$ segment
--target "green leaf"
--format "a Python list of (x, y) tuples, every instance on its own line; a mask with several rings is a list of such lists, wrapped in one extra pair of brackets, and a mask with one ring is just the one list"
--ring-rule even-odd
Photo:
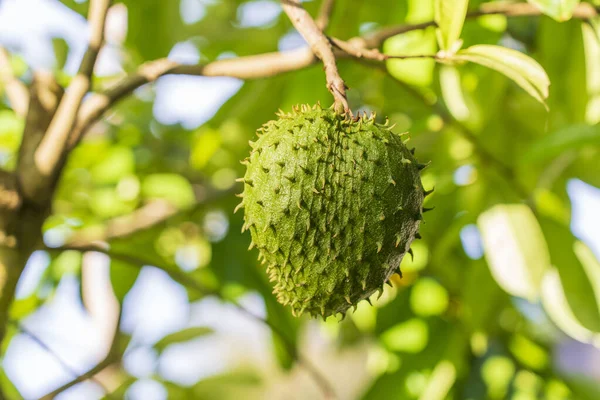
[(104, 153), (104, 157), (91, 169), (92, 180), (97, 184), (102, 185), (115, 184), (124, 177), (135, 173), (135, 161), (133, 152), (131, 148), (123, 146), (115, 146), (110, 148)]
[(6, 374), (3, 368), (0, 371), (0, 387), (4, 396), (8, 400), (20, 400), (24, 398), (20, 393), (16, 387), (10, 380)]
[(426, 347), (429, 339), (429, 331), (428, 326), (423, 319), (415, 318), (398, 324), (389, 329), (381, 335), (381, 339), (387, 348), (394, 351), (401, 351), (411, 353), (419, 353)]
[(526, 0), (530, 3), (536, 6), (545, 14), (549, 16), (558, 21), (564, 21), (568, 20), (572, 17), (573, 11), (577, 6), (580, 2), (580, 0)]
[(58, 70), (62, 70), (64, 68), (68, 55), (69, 51), (69, 47), (67, 42), (62, 38), (56, 37), (52, 39), (52, 43), (54, 50), (56, 62), (55, 66)]
[(473, 62), (495, 70), (503, 74), (514, 81), (538, 101), (545, 105), (545, 101), (548, 97), (550, 84), (548, 76), (542, 67), (532, 58), (518, 51), (500, 46), (490, 45), (475, 45), (460, 51), (451, 59)]
[(460, 37), (467, 12), (468, 4), (468, 0), (435, 0), (434, 6), (435, 20), (438, 26), (437, 33), (438, 44), (441, 49), (447, 51), (454, 53), (461, 47), (457, 43)]
[[(395, 36), (385, 41), (383, 47), (384, 53), (390, 55), (414, 55), (433, 54), (436, 50), (435, 36), (432, 30), (427, 30), (423, 31), (414, 31)], [(435, 64), (434, 59), (409, 59), (405, 60), (391, 59), (386, 62), (387, 69), (392, 76), (397, 79), (410, 84), (420, 86), (428, 86), (432, 83)]]
[(464, 121), (468, 120), (471, 114), (466, 102), (461, 84), (461, 77), (456, 67), (448, 65), (442, 65), (439, 70), (440, 86), (444, 102), (448, 108), (453, 117), (460, 121)]
[(193, 189), (190, 183), (183, 177), (177, 174), (154, 174), (146, 177), (142, 184), (142, 193), (145, 198), (163, 199), (168, 201), (179, 208), (183, 209), (188, 208), (195, 203), (195, 197)]
[(174, 333), (167, 335), (157, 342), (154, 346), (160, 353), (168, 346), (173, 344), (180, 343), (192, 340), (209, 334), (213, 332), (212, 328), (204, 327), (190, 327)]
[(117, 260), (111, 259), (110, 268), (110, 278), (113, 291), (119, 302), (122, 303), (125, 297), (135, 283), (140, 272), (141, 268)]
[(600, 145), (600, 125), (589, 125), (582, 124), (578, 125), (573, 125), (565, 127), (545, 136), (533, 143), (520, 159), (524, 163), (547, 160), (553, 158), (567, 151), (581, 148), (588, 145)]
[(600, 335), (589, 330), (580, 324), (574, 315), (572, 310), (569, 306), (564, 289), (561, 284), (559, 273), (556, 269), (552, 269), (545, 275), (542, 286), (541, 298), (543, 306), (551, 320), (565, 333), (576, 340), (586, 343), (594, 344), (600, 348)]
[(596, 303), (600, 306), (600, 263), (590, 248), (582, 242), (578, 241), (574, 245), (574, 250), (577, 257), (583, 266), (591, 284), (595, 295)]
[(478, 223), (484, 245), (486, 259), (493, 275), (498, 284), (509, 294), (534, 300), (538, 297), (541, 284), (544, 274), (550, 265), (550, 255), (541, 229), (535, 217), (529, 208), (524, 205), (497, 205), (480, 215)]
[(24, 318), (34, 312), (43, 302), (35, 293), (27, 297), (15, 300), (12, 304), (10, 308), (10, 318), (13, 320), (20, 320)]
[(547, 218), (540, 218), (539, 220), (547, 242), (552, 264), (557, 269), (567, 302), (575, 317), (581, 325), (592, 331), (600, 332), (600, 309), (592, 283), (595, 277), (588, 274), (583, 264), (574, 252), (576, 242), (569, 228)]

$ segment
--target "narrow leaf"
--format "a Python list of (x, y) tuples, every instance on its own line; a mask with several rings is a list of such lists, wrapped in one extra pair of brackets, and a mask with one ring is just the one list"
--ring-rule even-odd
[(555, 157), (567, 151), (581, 148), (588, 145), (600, 145), (600, 125), (588, 125), (583, 124), (579, 125), (572, 125), (554, 132), (539, 139), (526, 151), (521, 159), (521, 162), (529, 162), (547, 160)]
[(192, 340), (202, 336), (208, 335), (214, 331), (210, 328), (206, 327), (190, 327), (174, 333), (167, 335), (157, 342), (154, 346), (160, 353), (168, 346), (176, 343), (180, 343)]
[(462, 88), (460, 75), (456, 67), (448, 65), (440, 65), (440, 85), (444, 101), (453, 117), (460, 121), (464, 121), (468, 120), (471, 114), (466, 102)]
[(437, 35), (439, 47), (443, 50), (453, 52), (457, 50), (457, 43), (460, 37), (467, 12), (468, 4), (468, 0), (435, 0), (435, 20), (438, 26)]
[(509, 294), (534, 300), (538, 297), (541, 283), (544, 274), (550, 265), (550, 256), (540, 227), (535, 217), (529, 208), (524, 205), (497, 205), (479, 216), (478, 225), (481, 232), (484, 245), (486, 258), (493, 276), (500, 286)]
[(113, 291), (119, 302), (122, 303), (125, 297), (135, 283), (140, 272), (141, 268), (127, 264), (117, 260), (111, 259), (110, 268), (110, 278)]
[(455, 60), (468, 61), (482, 65), (495, 70), (503, 74), (512, 80), (520, 86), (538, 101), (545, 105), (545, 101), (549, 94), (549, 79), (543, 68), (532, 58), (518, 51), (500, 46), (490, 45), (475, 45), (461, 51), (452, 58)]
[[(574, 250), (577, 242), (568, 227), (547, 218), (540, 218), (540, 223), (543, 230), (550, 253), (552, 265), (557, 269), (567, 302), (574, 316), (580, 324), (591, 331), (600, 332), (600, 307), (592, 283), (595, 277), (589, 274), (582, 262), (576, 255)], [(596, 269), (590, 265), (590, 270)]]
[(581, 325), (574, 316), (565, 296), (558, 271), (552, 268), (546, 275), (543, 280), (541, 298), (543, 306), (551, 320), (565, 333), (571, 337), (581, 342), (594, 344), (600, 348), (600, 335), (589, 330)]
[(600, 263), (590, 248), (578, 240), (574, 245), (574, 250), (577, 257), (582, 263), (594, 292), (596, 302), (600, 307)]
[(528, 0), (528, 2), (536, 6), (545, 14), (549, 16), (558, 21), (564, 21), (569, 20), (572, 16), (574, 10), (580, 2), (580, 0)]

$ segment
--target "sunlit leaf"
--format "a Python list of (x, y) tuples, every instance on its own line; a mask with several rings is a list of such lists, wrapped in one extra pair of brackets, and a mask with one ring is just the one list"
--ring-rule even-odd
[(456, 67), (452, 66), (442, 65), (440, 68), (440, 84), (445, 103), (449, 110), (456, 119), (460, 121), (466, 121), (470, 116), (470, 111), (465, 100), (461, 83), (460, 75)]
[(510, 341), (509, 348), (516, 359), (522, 364), (534, 370), (543, 370), (548, 367), (549, 359), (549, 354), (544, 348), (530, 340), (526, 337), (522, 335), (515, 335)]
[(544, 273), (550, 267), (550, 258), (541, 228), (531, 210), (526, 205), (497, 205), (479, 216), (478, 222), (485, 248), (485, 256), (494, 277), (501, 287), (511, 295), (523, 297), (532, 300), (537, 298)]
[(37, 295), (33, 294), (25, 298), (15, 300), (12, 304), (10, 310), (10, 318), (14, 320), (20, 320), (34, 312), (43, 302)]
[(387, 348), (394, 351), (402, 351), (412, 353), (417, 353), (423, 350), (427, 345), (429, 336), (427, 323), (420, 319), (414, 319), (397, 324), (382, 334), (381, 339)]
[(154, 174), (146, 177), (142, 183), (142, 193), (145, 198), (150, 199), (164, 199), (168, 201), (179, 208), (187, 208), (195, 203), (195, 197), (193, 189), (190, 183), (183, 176), (176, 174)]
[(600, 348), (600, 335), (589, 330), (582, 326), (577, 320), (568, 304), (560, 279), (559, 272), (555, 269), (548, 271), (543, 280), (541, 297), (544, 308), (551, 319), (563, 332), (575, 339), (582, 342), (595, 344)]
[(419, 398), (419, 400), (442, 400), (446, 399), (456, 380), (457, 371), (454, 365), (450, 361), (444, 360), (437, 364), (431, 374), (427, 386)]
[(170, 345), (189, 341), (212, 333), (214, 331), (210, 328), (206, 327), (190, 327), (174, 333), (168, 335), (164, 337), (153, 345), (160, 352)]
[(457, 42), (460, 37), (462, 29), (466, 16), (469, 0), (435, 0), (434, 4), (435, 18), (438, 27), (437, 32), (437, 37), (439, 46), (442, 50), (449, 51), (454, 51), (458, 50)]
[[(429, 30), (423, 31), (414, 31), (395, 36), (385, 41), (383, 48), (385, 54), (392, 55), (425, 55), (435, 53), (437, 48), (433, 31)], [(431, 84), (433, 77), (433, 72), (435, 65), (435, 61), (431, 59), (419, 59), (397, 60), (391, 59), (386, 62), (388, 70), (393, 77), (407, 83), (419, 86), (427, 86)]]
[(422, 278), (413, 286), (410, 301), (411, 308), (417, 315), (424, 316), (429, 316), (442, 314), (448, 306), (449, 301), (449, 297), (446, 289), (432, 278)]
[[(600, 309), (599, 304), (600, 295), (595, 294), (593, 283), (598, 277), (598, 273), (594, 275), (590, 275), (574, 251), (577, 242), (568, 228), (548, 218), (539, 218), (549, 250), (552, 264), (559, 273), (561, 282), (569, 307), (580, 324), (590, 330), (600, 332)], [(595, 273), (595, 268), (590, 265), (590, 273)], [(600, 284), (595, 285), (600, 289)]]
[(91, 169), (92, 179), (98, 184), (112, 184), (117, 183), (122, 177), (135, 173), (135, 162), (132, 149), (124, 146), (116, 146), (111, 148), (103, 153), (103, 159)]
[(589, 247), (582, 242), (578, 241), (574, 245), (574, 250), (577, 257), (582, 264), (589, 279), (589, 281), (592, 286), (596, 300), (596, 304), (600, 304), (600, 262)]
[(580, 0), (526, 0), (530, 3), (533, 4), (539, 8), (543, 13), (559, 21), (565, 21), (571, 18), (574, 10), (580, 2)]
[(489, 395), (493, 396), (493, 398), (503, 398), (508, 388), (508, 386), (515, 373), (515, 366), (513, 361), (506, 357), (502, 356), (493, 356), (486, 359), (481, 369), (482, 378), (487, 385)]
[(504, 47), (492, 45), (475, 45), (458, 52), (452, 59), (473, 62), (495, 70), (503, 74), (515, 82), (541, 103), (545, 105), (545, 101), (549, 94), (549, 88), (550, 82), (546, 73), (542, 67), (534, 60), (530, 57), (518, 51)]

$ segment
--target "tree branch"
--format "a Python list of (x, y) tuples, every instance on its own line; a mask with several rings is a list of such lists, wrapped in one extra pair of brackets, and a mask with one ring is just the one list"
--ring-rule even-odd
[(306, 10), (302, 6), (299, 0), (282, 0), (282, 6), (294, 26), (307, 42), (315, 55), (323, 62), (326, 76), (327, 86), (334, 98), (334, 107), (339, 112), (350, 112), (346, 96), (346, 86), (338, 71), (334, 54), (330, 42), (319, 28)]
[(330, 42), (337, 48), (344, 52), (347, 55), (359, 59), (363, 58), (368, 60), (379, 61), (385, 61), (391, 59), (421, 59), (423, 58), (436, 59), (439, 57), (435, 54), (425, 55), (391, 55), (382, 53), (376, 48), (367, 48), (357, 45), (357, 41), (349, 40), (351, 41), (344, 41), (333, 37), (329, 37)]
[[(51, 400), (65, 391), (78, 384), (86, 381), (91, 380), (101, 385), (105, 389), (105, 393), (109, 393), (106, 388), (95, 379), (95, 376), (108, 367), (118, 362), (122, 356), (122, 350), (120, 344), (120, 325), (121, 315), (119, 315), (117, 324), (108, 353), (99, 363), (84, 373), (78, 375), (72, 380), (40, 398), (40, 400)], [(110, 394), (108, 396), (110, 399)]]
[[(13, 326), (22, 333), (28, 337), (32, 340), (45, 351), (49, 354), (60, 364), (63, 369), (78, 379), (81, 374), (72, 367), (57, 353), (51, 348), (41, 339), (35, 334), (16, 321), (10, 321)], [(101, 387), (107, 395), (110, 391), (98, 380), (93, 376), (91, 376), (88, 378)]]
[(10, 56), (6, 49), (0, 46), (0, 82), (4, 87), (8, 99), (12, 108), (18, 116), (23, 117), (26, 115), (29, 99), (28, 89), (20, 80), (15, 77), (10, 64)]
[(140, 66), (135, 73), (123, 79), (114, 86), (102, 93), (93, 95), (83, 103), (76, 126), (73, 130), (69, 143), (70, 148), (74, 147), (79, 141), (85, 132), (116, 102), (129, 95), (136, 89), (145, 84), (150, 83), (165, 75), (186, 75), (214, 77), (218, 76), (231, 77), (242, 79), (255, 79), (273, 76), (307, 67), (317, 62), (315, 55), (307, 47), (287, 52), (275, 52), (258, 55), (219, 60), (205, 65), (183, 65), (166, 58), (148, 62)]
[(88, 18), (90, 30), (90, 37), (88, 47), (84, 55), (77, 74), (72, 80), (67, 92), (61, 101), (55, 114), (41, 142), (34, 155), (35, 165), (42, 175), (48, 177), (52, 176), (59, 167), (67, 149), (67, 140), (75, 123), (80, 106), (85, 95), (91, 87), (91, 79), (93, 71), (103, 40), (103, 35), (107, 12), (110, 4), (110, 0), (90, 0)]
[[(300, 355), (291, 341), (277, 326), (270, 321), (259, 316), (253, 313), (233, 300), (223, 295), (220, 290), (216, 290), (205, 286), (184, 272), (166, 265), (159, 265), (154, 261), (146, 260), (141, 257), (131, 255), (110, 250), (107, 246), (96, 244), (88, 244), (90, 245), (74, 247), (66, 246), (58, 248), (47, 248), (46, 250), (50, 252), (60, 252), (68, 250), (73, 250), (83, 252), (98, 252), (106, 255), (113, 259), (118, 260), (135, 267), (152, 266), (165, 272), (176, 282), (187, 288), (193, 290), (202, 295), (212, 295), (235, 306), (238, 310), (247, 316), (269, 327), (271, 331), (281, 339), (285, 346), (290, 356), (306, 369), (319, 387), (326, 399), (331, 400), (338, 398), (329, 382), (310, 361)], [(50, 400), (51, 398), (44, 397), (40, 400)]]
[[(102, 228), (95, 228), (83, 229), (75, 234), (66, 244), (71, 247), (85, 247), (93, 243), (102, 242), (106, 242), (115, 239), (121, 239), (152, 228), (170, 219), (189, 212), (191, 210), (180, 210), (167, 201), (161, 200), (154, 200), (128, 214), (111, 219), (106, 222)], [(234, 186), (231, 189), (218, 191), (213, 189), (206, 190), (201, 196), (197, 195), (197, 202), (194, 206), (193, 211), (209, 204), (217, 201), (236, 192), (238, 188)]]
[(332, 15), (335, 3), (335, 0), (323, 0), (320, 8), (319, 13), (315, 21), (317, 26), (321, 31), (325, 31), (329, 24), (331, 15)]
[[(74, 147), (85, 133), (109, 108), (144, 84), (153, 82), (161, 76), (171, 74), (180, 74), (200, 76), (225, 76), (243, 79), (253, 79), (269, 77), (305, 68), (315, 64), (318, 60), (310, 49), (302, 48), (293, 51), (275, 52), (215, 61), (205, 65), (182, 65), (167, 59), (161, 59), (149, 62), (139, 67), (137, 72), (123, 79), (104, 92), (92, 95), (82, 106), (69, 143), (70, 148)], [(335, 54), (338, 58), (351, 56), (376, 60), (382, 57), (369, 50), (379, 47), (387, 38), (411, 31), (424, 29), (436, 25), (433, 20), (417, 24), (405, 24), (383, 28), (377, 31), (343, 41), (333, 38), (336, 45), (347, 43), (346, 49), (351, 53), (340, 52)], [(515, 3), (503, 4), (493, 3), (482, 6), (482, 9), (469, 13), (466, 17), (470, 19), (485, 15), (502, 14), (510, 17), (542, 15), (540, 10), (526, 3)], [(575, 8), (574, 17), (584, 19), (598, 15), (598, 10), (585, 3), (581, 3)], [(403, 56), (393, 56), (398, 59)]]

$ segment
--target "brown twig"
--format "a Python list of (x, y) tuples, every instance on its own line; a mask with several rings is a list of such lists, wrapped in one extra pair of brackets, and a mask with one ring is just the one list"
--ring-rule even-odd
[[(325, 398), (330, 400), (337, 399), (335, 392), (329, 382), (310, 361), (300, 355), (291, 341), (278, 327), (270, 321), (255, 314), (245, 308), (235, 301), (223, 295), (220, 290), (212, 289), (205, 286), (187, 274), (177, 269), (164, 265), (157, 264), (155, 261), (146, 260), (140, 257), (113, 251), (106, 246), (95, 244), (90, 244), (85, 246), (79, 246), (75, 247), (65, 246), (58, 248), (47, 248), (47, 251), (54, 252), (60, 252), (68, 250), (73, 250), (83, 252), (97, 252), (105, 254), (113, 259), (118, 260), (135, 267), (152, 266), (165, 272), (175, 281), (183, 286), (193, 290), (202, 295), (213, 295), (224, 301), (229, 302), (245, 315), (269, 327), (271, 331), (281, 339), (291, 357), (293, 358), (308, 371), (322, 392)], [(41, 400), (50, 400), (44, 398)]]
[(362, 58), (375, 61), (385, 61), (391, 59), (398, 59), (402, 60), (411, 59), (421, 59), (425, 58), (430, 59), (436, 59), (438, 58), (436, 54), (422, 55), (390, 55), (382, 53), (376, 48), (367, 48), (357, 45), (357, 41), (349, 40), (351, 41), (344, 41), (330, 36), (329, 40), (334, 46), (344, 52), (345, 54), (358, 59)]
[(346, 97), (346, 86), (338, 71), (334, 54), (330, 43), (328, 39), (319, 28), (308, 12), (302, 6), (299, 0), (282, 0), (282, 6), (295, 28), (299, 32), (309, 45), (314, 54), (323, 62), (326, 76), (327, 87), (335, 99), (334, 106), (338, 112), (351, 112)]
[(91, 79), (96, 61), (103, 42), (103, 35), (107, 12), (110, 4), (110, 0), (90, 0), (88, 19), (90, 30), (90, 37), (88, 45), (77, 74), (72, 80), (66, 93), (63, 97), (53, 118), (34, 156), (35, 164), (43, 176), (52, 176), (55, 172), (65, 154), (68, 138), (77, 118), (77, 115), (85, 95), (91, 87)]
[(315, 20), (316, 24), (321, 31), (325, 31), (329, 24), (331, 16), (332, 15), (335, 3), (335, 0), (323, 0), (317, 17)]
[(10, 56), (6, 49), (0, 46), (0, 82), (4, 87), (8, 99), (12, 108), (18, 116), (24, 117), (26, 115), (29, 101), (29, 95), (28, 90), (25, 84), (15, 77), (10, 62)]

